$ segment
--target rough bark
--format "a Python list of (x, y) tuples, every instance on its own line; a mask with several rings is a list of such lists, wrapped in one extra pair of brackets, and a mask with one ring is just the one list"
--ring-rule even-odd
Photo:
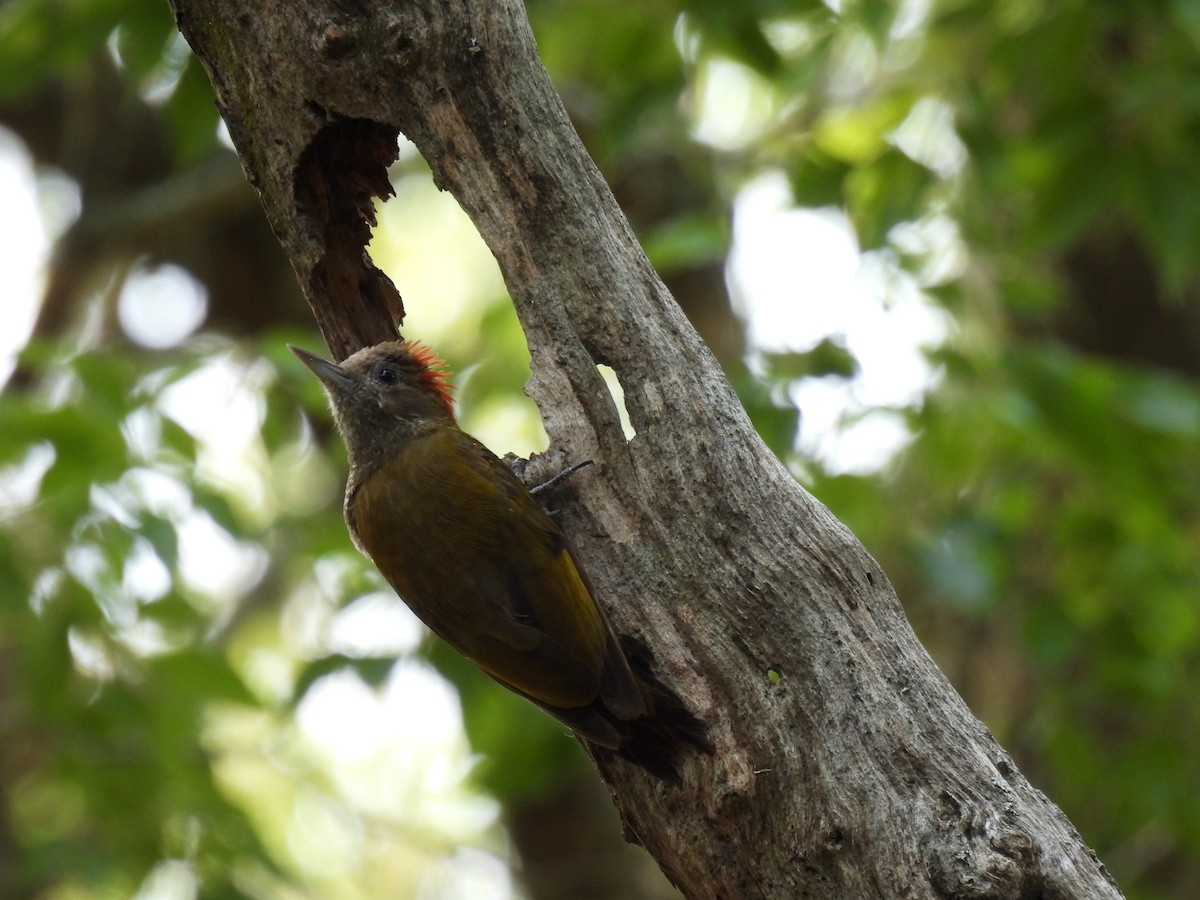
[[(393, 336), (403, 310), (392, 283), (363, 254), (372, 195), (387, 193), (385, 172), (398, 130), (416, 142), (441, 187), (454, 193), (497, 257), (528, 337), (535, 372), (528, 386), (558, 452), (599, 463), (577, 478), (575, 498), (562, 500), (563, 519), (616, 626), (652, 649), (656, 670), (708, 724), (717, 753), (686, 758), (684, 787), (670, 787), (619, 761), (601, 767), (630, 837), (642, 842), (676, 884), (691, 898), (1105, 898), (1121, 893), (1062, 813), (1026, 781), (917, 643), (887, 578), (852, 535), (794, 481), (758, 438), (719, 368), (648, 264), (605, 183), (582, 148), (540, 63), (522, 6), (515, 0), (415, 0), (385, 4), (339, 0), (172, 0), (180, 26), (210, 74), (239, 153), (335, 355)], [(596, 363), (617, 371), (637, 436), (626, 441)]]

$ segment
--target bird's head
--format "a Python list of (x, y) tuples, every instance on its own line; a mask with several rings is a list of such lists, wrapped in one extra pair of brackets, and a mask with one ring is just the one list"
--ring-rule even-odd
[(352, 466), (362, 467), (383, 459), (398, 446), (425, 430), (440, 424), (453, 424), (455, 420), (448, 375), (440, 359), (427, 347), (419, 343), (397, 340), (363, 348), (338, 365), (297, 346), (287, 345), (321, 381), (329, 398), (334, 417), (346, 443)]

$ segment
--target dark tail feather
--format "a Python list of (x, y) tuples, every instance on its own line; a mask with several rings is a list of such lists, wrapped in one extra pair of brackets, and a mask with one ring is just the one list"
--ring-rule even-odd
[(655, 708), (651, 716), (630, 722), (630, 736), (623, 742), (618, 754), (645, 769), (661, 779), (677, 785), (682, 784), (679, 758), (685, 744), (689, 744), (696, 750), (709, 754), (714, 750), (707, 737), (703, 723), (688, 711), (672, 693), (652, 689), (655, 699)]
[(677, 760), (685, 744), (703, 753), (712, 754), (713, 749), (703, 722), (689, 711), (672, 691), (654, 678), (647, 663), (645, 649), (627, 638), (622, 641), (631, 666), (646, 699), (650, 715), (620, 724), (622, 743), (616, 754), (640, 766), (663, 780), (677, 785), (683, 783)]

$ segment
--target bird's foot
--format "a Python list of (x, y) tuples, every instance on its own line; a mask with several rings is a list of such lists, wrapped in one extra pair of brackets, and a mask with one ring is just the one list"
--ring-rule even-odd
[(578, 471), (593, 464), (593, 460), (587, 459), (571, 466), (561, 471), (546, 481), (530, 488), (530, 494), (536, 497), (553, 490)]

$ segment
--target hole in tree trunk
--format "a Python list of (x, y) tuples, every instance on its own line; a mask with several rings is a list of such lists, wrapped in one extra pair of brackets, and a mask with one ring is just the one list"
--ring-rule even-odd
[(624, 390), (616, 373), (611, 367), (604, 364), (598, 364), (597, 368), (608, 387), (619, 414), (624, 434), (627, 440), (633, 439), (637, 432), (633, 425), (624, 400)]

